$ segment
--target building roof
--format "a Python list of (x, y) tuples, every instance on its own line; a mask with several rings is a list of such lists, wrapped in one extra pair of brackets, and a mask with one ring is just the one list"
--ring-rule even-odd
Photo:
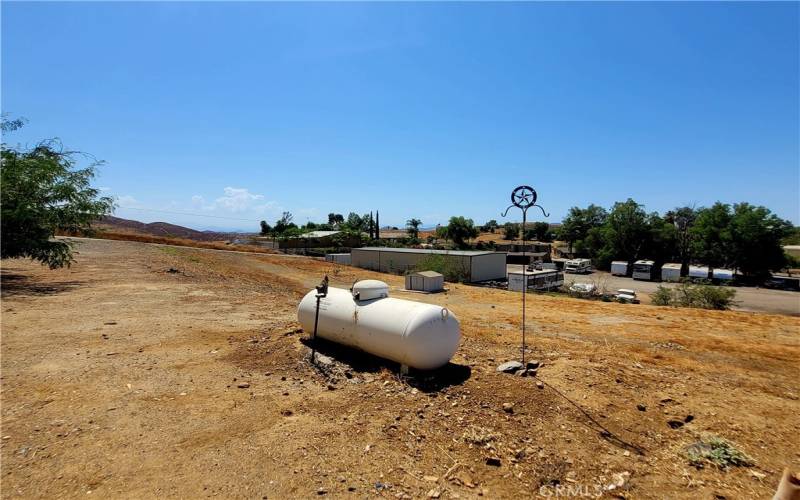
[(308, 238), (319, 238), (336, 235), (341, 231), (321, 230), (311, 231), (311, 232), (304, 233), (299, 237)]
[(662, 266), (662, 269), (681, 269), (682, 265), (683, 264), (677, 263), (667, 263)]
[[(541, 270), (525, 271), (524, 274), (528, 276), (533, 276), (547, 274), (560, 274), (561, 271), (554, 269), (543, 269)], [(507, 275), (523, 275), (523, 270), (518, 271), (508, 271)]]
[(443, 277), (444, 276), (440, 273), (433, 271), (420, 271), (411, 273), (413, 275), (421, 276), (431, 278)]
[(435, 254), (459, 256), (467, 256), (471, 257), (475, 256), (488, 255), (499, 253), (505, 254), (505, 252), (479, 251), (448, 250), (428, 249), (406, 248), (378, 247), (363, 247), (361, 248), (354, 248), (353, 251), (376, 251), (394, 253), (407, 253), (430, 254)]

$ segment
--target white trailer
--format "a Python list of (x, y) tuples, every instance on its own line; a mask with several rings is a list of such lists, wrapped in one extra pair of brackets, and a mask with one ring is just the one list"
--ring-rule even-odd
[(613, 261), (611, 264), (611, 274), (617, 276), (628, 276), (628, 261)]
[(713, 280), (724, 281), (732, 281), (734, 278), (734, 271), (730, 269), (718, 268), (714, 268), (712, 272), (712, 276)]
[(705, 266), (700, 266), (690, 265), (688, 274), (689, 278), (696, 279), (701, 279), (706, 280), (710, 278), (710, 271), (709, 267)]
[(681, 277), (681, 271), (682, 265), (679, 263), (667, 263), (662, 266), (661, 272), (661, 281), (675, 282), (680, 281)]
[(582, 259), (575, 259), (567, 260), (564, 265), (564, 272), (569, 273), (582, 274), (591, 272), (591, 259), (580, 258)]
[(524, 287), (528, 290), (541, 291), (555, 289), (564, 285), (564, 277), (563, 273), (557, 270), (549, 270), (526, 271), (523, 276), (523, 272), (508, 272), (508, 290), (517, 291), (521, 291)]
[(654, 261), (648, 260), (639, 260), (634, 263), (633, 267), (633, 271), (632, 278), (635, 280), (642, 280), (651, 281), (653, 278), (653, 273), (655, 269), (655, 265)]

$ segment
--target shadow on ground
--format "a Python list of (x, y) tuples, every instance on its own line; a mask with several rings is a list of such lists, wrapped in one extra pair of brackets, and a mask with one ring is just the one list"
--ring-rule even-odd
[[(397, 374), (401, 373), (399, 363), (375, 356), (371, 354), (346, 346), (319, 338), (313, 342), (313, 346), (317, 352), (329, 357), (357, 373), (376, 373), (386, 369)], [(442, 367), (434, 370), (418, 370), (410, 368), (408, 374), (401, 377), (408, 385), (426, 393), (437, 392), (451, 386), (461, 385), (471, 377), (471, 367), (450, 362)], [(302, 337), (301, 342), (308, 347), (312, 347), (312, 339)]]
[(36, 281), (32, 278), (13, 269), (4, 269), (0, 270), (0, 288), (2, 297), (5, 298), (16, 296), (42, 296), (56, 294), (69, 291), (86, 283), (79, 281), (63, 281), (42, 283)]

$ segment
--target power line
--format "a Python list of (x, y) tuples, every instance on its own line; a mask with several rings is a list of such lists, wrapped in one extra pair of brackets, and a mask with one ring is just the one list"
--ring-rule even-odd
[(253, 222), (260, 222), (259, 220), (251, 219), (230, 217), (206, 214), (199, 214), (164, 210), (144, 208), (120, 206), (116, 208), (119, 208), (129, 210), (135, 210), (180, 215), (190, 216), (233, 220)]

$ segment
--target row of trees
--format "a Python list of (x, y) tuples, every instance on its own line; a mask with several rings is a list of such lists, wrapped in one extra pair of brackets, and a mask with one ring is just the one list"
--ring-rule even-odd
[(585, 208), (573, 207), (565, 218), (559, 231), (559, 238), (567, 242), (571, 250), (579, 256), (591, 258), (597, 267), (607, 269), (613, 259), (631, 261), (648, 258), (660, 263), (670, 261), (684, 264), (695, 263), (738, 270), (746, 276), (758, 278), (768, 275), (769, 271), (783, 269), (788, 263), (780, 242), (792, 233), (793, 227), (789, 221), (781, 219), (764, 207), (741, 203), (731, 205), (718, 202), (708, 208), (680, 207), (667, 212), (662, 216), (655, 212), (647, 213), (642, 205), (629, 198), (626, 202), (618, 202), (609, 210), (592, 204)]
[(281, 217), (272, 226), (264, 220), (260, 221), (260, 234), (264, 236), (287, 237), (298, 236), (309, 231), (322, 230), (337, 230), (347, 234), (358, 235), (365, 233), (372, 237), (376, 234), (378, 219), (373, 217), (371, 213), (362, 215), (352, 212), (346, 218), (341, 214), (329, 213), (327, 223), (317, 223), (310, 221), (300, 227), (293, 222), (293, 215), (288, 211), (282, 213)]

